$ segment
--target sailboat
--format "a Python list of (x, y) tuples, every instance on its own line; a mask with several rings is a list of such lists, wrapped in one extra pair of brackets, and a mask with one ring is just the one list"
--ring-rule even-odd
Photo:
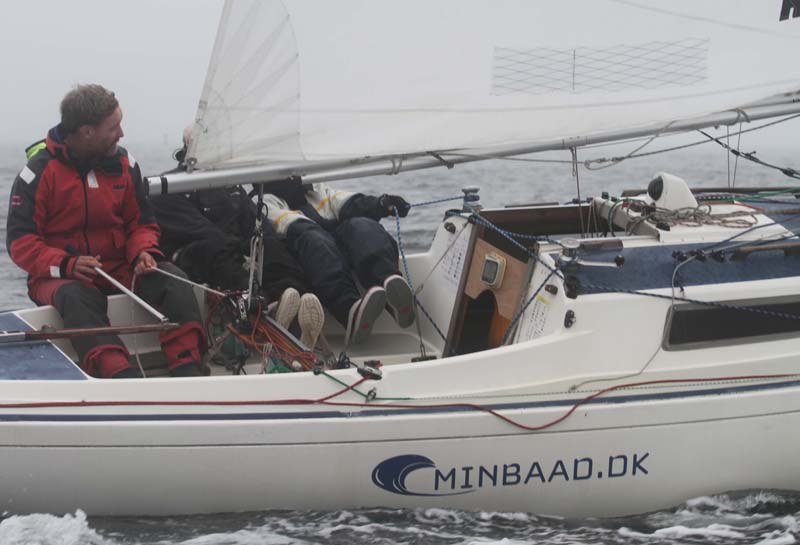
[[(0, 314), (0, 327), (11, 331), (0, 345), (0, 488), (7, 513), (84, 511), (93, 515), (167, 515), (286, 508), (435, 507), (601, 517), (649, 512), (704, 494), (759, 488), (800, 490), (800, 324), (797, 189), (693, 192), (677, 172), (658, 172), (637, 191), (552, 204), (485, 210), (474, 187), (444, 217), (427, 251), (403, 257), (405, 274), (415, 289), (419, 327), (401, 330), (387, 317), (378, 322), (367, 344), (344, 347), (344, 331), (327, 319), (324, 337), (343, 365), (303, 367), (298, 372), (268, 373), (268, 354), (254, 353), (235, 370), (215, 366), (208, 377), (168, 378), (153, 371), (148, 378), (105, 382), (83, 374), (53, 308), (43, 307)], [(800, 5), (792, 0), (693, 0), (383, 1), (228, 0), (224, 7), (187, 154), (188, 171), (148, 178), (151, 195), (241, 184), (317, 183), (412, 171), (550, 150), (578, 150), (591, 144), (649, 138), (714, 126), (734, 126), (800, 112), (800, 74), (791, 58), (800, 43)], [(126, 342), (150, 370), (163, 364), (155, 334), (140, 329), (154, 319), (123, 294), (108, 302), (112, 328), (134, 327)], [(198, 287), (201, 303), (211, 297)]]

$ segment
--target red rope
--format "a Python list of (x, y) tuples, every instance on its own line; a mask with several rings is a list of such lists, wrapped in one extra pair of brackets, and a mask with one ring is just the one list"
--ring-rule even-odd
[[(589, 395), (576, 401), (565, 413), (553, 420), (544, 424), (536, 426), (530, 426), (522, 424), (486, 406), (472, 403), (457, 403), (422, 405), (400, 404), (380, 404), (380, 408), (428, 408), (432, 409), (447, 408), (468, 408), (487, 413), (525, 431), (540, 431), (553, 426), (565, 420), (570, 416), (582, 405), (592, 400), (615, 390), (632, 387), (659, 384), (698, 382), (711, 382), (737, 380), (770, 379), (796, 377), (798, 374), (778, 374), (776, 375), (756, 375), (732, 377), (722, 377), (687, 379), (665, 379), (615, 385)], [(340, 406), (350, 406), (367, 407), (366, 403), (326, 402), (325, 405)]]
[(381, 403), (377, 404), (348, 402), (336, 402), (330, 400), (352, 390), (367, 380), (365, 377), (328, 396), (317, 399), (247, 400), (237, 401), (93, 401), (59, 402), (0, 403), (0, 409), (28, 408), (77, 407), (119, 406), (238, 406), (251, 405), (262, 406), (277, 405), (323, 405), (336, 407), (418, 409), (468, 408), (487, 413), (511, 425), (526, 431), (539, 431), (553, 426), (567, 419), (582, 405), (615, 390), (640, 386), (663, 384), (692, 383), (744, 380), (762, 380), (797, 377), (797, 374), (775, 374), (685, 379), (664, 379), (621, 384), (609, 387), (577, 400), (564, 414), (549, 422), (536, 426), (524, 425), (486, 406), (472, 403), (415, 404)]
[[(253, 350), (260, 354), (266, 353), (274, 355), (279, 359), (285, 360), (290, 364), (295, 361), (299, 362), (306, 371), (312, 370), (318, 362), (317, 357), (313, 352), (302, 350), (282, 332), (278, 330), (271, 324), (261, 320), (262, 309), (260, 305), (249, 334), (241, 333), (231, 324), (227, 324), (228, 331)], [(211, 318), (211, 313), (209, 313), (209, 321)]]

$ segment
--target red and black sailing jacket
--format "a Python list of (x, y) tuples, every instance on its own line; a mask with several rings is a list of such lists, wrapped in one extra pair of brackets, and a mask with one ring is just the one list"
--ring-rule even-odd
[[(145, 196), (140, 169), (133, 157), (120, 147), (114, 156), (86, 165), (78, 163), (63, 143), (56, 128), (50, 130), (44, 142), (29, 148), (29, 161), (16, 178), (12, 187), (7, 224), (7, 249), (12, 260), (29, 274), (29, 284), (43, 278), (66, 278), (71, 274), (76, 258), (73, 253), (100, 257), (104, 271), (129, 287), (133, 275), (132, 266), (141, 251), (146, 250), (156, 256), (162, 255), (158, 247), (159, 229)], [(99, 276), (95, 282), (99, 287), (108, 288), (108, 283)]]

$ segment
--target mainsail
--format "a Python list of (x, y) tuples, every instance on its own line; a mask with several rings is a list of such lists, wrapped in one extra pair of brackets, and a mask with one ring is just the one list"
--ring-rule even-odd
[(785, 114), (799, 110), (800, 71), (792, 59), (800, 44), (800, 10), (789, 0), (670, 0), (467, 0), (339, 0), (331, 3), (302, 0), (228, 0), (224, 7), (188, 153), (192, 170), (215, 171), (237, 168), (242, 182), (364, 166), (388, 157), (396, 171), (401, 162), (433, 165), (439, 160), (430, 156), (457, 151), (505, 154), (571, 147), (583, 144)]

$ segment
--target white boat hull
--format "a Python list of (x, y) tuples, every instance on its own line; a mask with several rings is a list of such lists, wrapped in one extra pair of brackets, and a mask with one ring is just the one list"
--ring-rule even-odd
[[(355, 362), (382, 360), (382, 379), (364, 381), (355, 368), (315, 373), (259, 374), (260, 362), (250, 363), (247, 376), (232, 376), (219, 367), (211, 377), (97, 381), (86, 376), (70, 361), (70, 344), (32, 345), (0, 353), (0, 500), (7, 513), (83, 511), (91, 515), (165, 515), (271, 509), (337, 509), (361, 507), (449, 507), (479, 510), (523, 511), (564, 516), (619, 516), (666, 508), (700, 495), (755, 488), (800, 490), (800, 444), (794, 432), (800, 425), (800, 338), (795, 327), (763, 327), (754, 334), (733, 319), (734, 337), (723, 327), (710, 328), (716, 338), (696, 336), (691, 320), (671, 337), (674, 308), (693, 309), (679, 298), (737, 302), (745, 296), (758, 304), (797, 305), (796, 257), (777, 252), (743, 262), (700, 263), (678, 294), (662, 284), (674, 268), (672, 251), (690, 243), (707, 245), (730, 236), (728, 227), (676, 228), (656, 235), (628, 237), (616, 246), (627, 255), (625, 268), (593, 267), (588, 258), (608, 259), (590, 247), (578, 273), (593, 291), (569, 297), (565, 279), (549, 272), (561, 248), (555, 245), (539, 249), (535, 268), (507, 255), (506, 287), (493, 287), (498, 309), (508, 317), (527, 300), (511, 343), (474, 349), (476, 337), (490, 328), (486, 312), (472, 315), (480, 326), (458, 332), (458, 320), (467, 323), (459, 303), (475, 304), (489, 288), (482, 284), (479, 245), (489, 245), (463, 217), (451, 216), (438, 232), (430, 251), (408, 259), (411, 275), (425, 284), (419, 298), (431, 317), (420, 321), (423, 343), (438, 360), (411, 362), (420, 346), (414, 328), (400, 330), (385, 316), (377, 322), (368, 345), (348, 351)], [(60, 324), (52, 308), (41, 308), (0, 315), (0, 328), (19, 322), (35, 328)], [(122, 295), (109, 298), (112, 324), (137, 323), (142, 317)], [(153, 354), (159, 347), (153, 334), (127, 338), (130, 349)], [(604, 286), (610, 281), (641, 283), (636, 292)], [(334, 342), (341, 337), (341, 327), (328, 321), (325, 332)], [(785, 230), (760, 218), (780, 241)]]
[[(181, 423), (169, 419), (59, 424), (3, 423), (0, 487), (7, 512), (69, 512), (79, 508), (93, 515), (161, 515), (287, 508), (332, 509), (363, 507), (449, 507), (480, 510), (524, 511), (565, 516), (617, 516), (666, 508), (698, 495), (754, 488), (800, 489), (800, 456), (795, 431), (800, 424), (800, 389), (797, 385), (749, 392), (701, 395), (677, 399), (585, 405), (561, 426), (541, 433), (520, 432), (493, 416), (474, 411), (418, 416), (363, 416), (309, 418), (302, 422), (269, 414), (218, 420), (219, 415)], [(568, 408), (503, 411), (520, 422), (544, 422)], [(428, 419), (429, 437), (420, 437), (414, 420)], [(412, 466), (425, 457), (436, 467)], [(386, 461), (400, 456), (416, 456), (393, 464)], [(484, 433), (463, 433), (478, 426)], [(143, 446), (135, 437), (149, 437)], [(384, 473), (373, 475), (383, 462)], [(17, 436), (19, 445), (8, 445)]]

